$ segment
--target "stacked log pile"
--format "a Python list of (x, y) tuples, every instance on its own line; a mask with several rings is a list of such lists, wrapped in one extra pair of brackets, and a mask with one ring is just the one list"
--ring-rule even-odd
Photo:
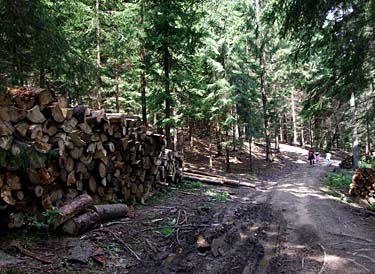
[(349, 156), (344, 159), (342, 161), (339, 165), (340, 168), (345, 169), (352, 169), (352, 162), (353, 164), (352, 156)]
[(369, 169), (371, 168), (358, 168), (353, 176), (352, 181), (352, 182), (350, 186), (349, 194), (353, 196), (359, 196), (364, 198), (375, 197), (375, 168)]
[[(137, 118), (115, 113), (107, 113), (103, 110), (93, 111), (84, 106), (67, 108), (59, 102), (51, 92), (38, 88), (14, 88), (8, 90), (7, 94), (0, 96), (0, 192), (0, 211), (3, 216), (0, 221), (4, 222), (4, 216), (7, 216), (5, 223), (10, 227), (20, 227), (26, 209), (34, 213), (60, 206), (65, 202), (87, 192), (94, 200), (96, 204), (112, 202), (121, 199), (133, 204), (137, 200), (143, 203), (153, 189), (157, 188), (160, 183), (166, 183), (168, 173), (164, 172), (171, 163), (177, 164), (173, 151), (164, 153), (165, 143), (164, 136), (152, 132)], [(172, 167), (173, 182), (180, 178), (179, 165)], [(166, 154), (171, 156), (166, 161)]]

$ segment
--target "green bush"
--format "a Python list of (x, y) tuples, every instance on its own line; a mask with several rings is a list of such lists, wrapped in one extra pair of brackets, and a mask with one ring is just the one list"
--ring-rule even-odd
[(337, 190), (343, 190), (348, 191), (349, 188), (352, 180), (352, 176), (350, 175), (339, 172), (337, 173), (333, 173), (327, 174), (325, 179), (324, 184), (328, 187)]

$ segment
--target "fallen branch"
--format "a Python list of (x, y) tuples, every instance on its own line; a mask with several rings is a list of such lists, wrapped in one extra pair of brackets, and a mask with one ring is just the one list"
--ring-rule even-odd
[(35, 259), (44, 263), (50, 264), (54, 263), (52, 261), (44, 258), (24, 248), (20, 242), (18, 241), (10, 241), (0, 248), (2, 249), (6, 249), (12, 247), (13, 247), (17, 248), (20, 252), (20, 253), (24, 255)]

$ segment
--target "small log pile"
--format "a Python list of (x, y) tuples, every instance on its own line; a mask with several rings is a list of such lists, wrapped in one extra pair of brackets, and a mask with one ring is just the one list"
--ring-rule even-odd
[(352, 165), (353, 161), (352, 156), (349, 156), (344, 159), (342, 161), (339, 165), (340, 168), (345, 169), (352, 169)]
[(5, 95), (0, 96), (0, 216), (0, 225), (6, 223), (9, 228), (22, 226), (25, 210), (34, 214), (59, 206), (83, 193), (88, 193), (93, 199), (95, 204), (108, 203), (121, 199), (131, 203), (138, 201), (143, 203), (154, 189), (169, 181), (178, 181), (181, 176), (180, 169), (182, 159), (172, 151), (164, 152), (165, 140), (163, 135), (156, 134), (142, 124), (139, 118), (116, 113), (107, 113), (103, 110), (91, 110), (84, 106), (68, 108), (52, 93), (42, 88), (10, 88)]
[(358, 168), (352, 178), (352, 182), (350, 186), (349, 194), (353, 196), (359, 196), (363, 198), (375, 197), (375, 168)]

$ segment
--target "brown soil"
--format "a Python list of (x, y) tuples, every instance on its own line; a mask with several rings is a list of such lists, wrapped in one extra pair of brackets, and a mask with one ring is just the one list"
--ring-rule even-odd
[[(150, 200), (146, 206), (136, 206), (134, 217), (108, 223), (77, 238), (63, 238), (47, 235), (34, 242), (29, 241), (33, 234), (16, 235), (21, 244), (35, 255), (50, 260), (50, 265), (23, 255), (14, 247), (0, 251), (0, 269), (5, 273), (156, 273), (162, 274), (177, 273), (224, 273), (249, 273), (375, 273), (375, 229), (365, 210), (341, 203), (326, 194), (320, 189), (324, 174), (334, 169), (323, 164), (311, 168), (307, 165), (306, 150), (284, 145), (272, 164), (262, 161), (262, 146), (255, 149), (253, 172), (249, 172), (248, 154), (237, 153), (231, 164), (232, 174), (223, 174), (224, 157), (215, 158), (213, 172), (236, 178), (241, 177), (252, 181), (257, 188), (233, 188), (201, 185), (189, 182), (162, 190)], [(186, 168), (208, 170), (208, 143), (196, 140), (194, 149), (186, 153)]]

